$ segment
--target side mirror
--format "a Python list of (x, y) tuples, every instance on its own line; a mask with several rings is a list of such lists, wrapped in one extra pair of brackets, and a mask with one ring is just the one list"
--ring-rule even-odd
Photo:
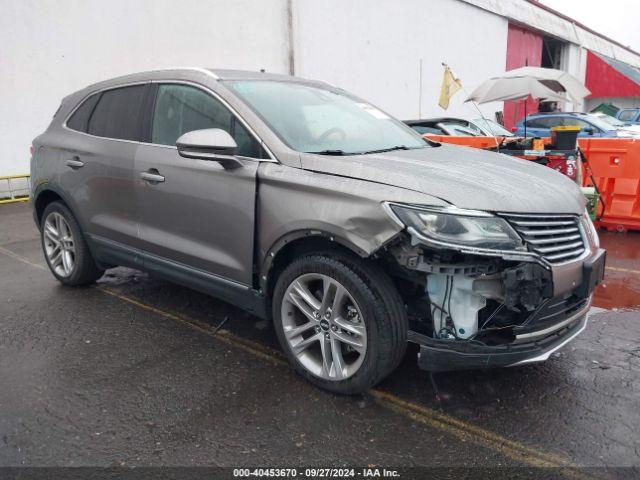
[(581, 130), (589, 135), (593, 135), (595, 132), (594, 128), (590, 127), (586, 127)]
[(222, 129), (212, 128), (187, 132), (177, 139), (176, 146), (180, 155), (186, 158), (209, 160), (219, 162), (224, 168), (228, 169), (241, 167), (242, 163), (234, 156), (238, 145), (228, 132)]

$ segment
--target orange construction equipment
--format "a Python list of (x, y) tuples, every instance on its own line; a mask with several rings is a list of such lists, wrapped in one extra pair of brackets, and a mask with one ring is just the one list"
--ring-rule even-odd
[(506, 138), (513, 138), (511, 137), (493, 137), (471, 136), (453, 136), (433, 135), (429, 134), (424, 137), (438, 142), (454, 144), (457, 145), (483, 149), (494, 148)]
[[(604, 210), (598, 212), (600, 226), (607, 229), (620, 231), (633, 230), (640, 230), (640, 139), (614, 138), (578, 138), (578, 144), (586, 160), (583, 177), (583, 186), (591, 186), (593, 178), (603, 200)], [(496, 144), (494, 137), (467, 137), (428, 135), (428, 138), (436, 141), (482, 149), (495, 148)], [(498, 137), (497, 142), (501, 142), (504, 137)], [(545, 138), (545, 142), (551, 141)]]
[[(600, 225), (609, 230), (623, 231), (628, 230), (640, 230), (640, 139), (606, 138), (585, 138), (578, 141), (579, 146), (588, 162), (587, 174), (590, 168), (605, 205), (605, 210), (601, 216)], [(586, 186), (592, 183), (588, 175), (584, 175), (582, 183)]]

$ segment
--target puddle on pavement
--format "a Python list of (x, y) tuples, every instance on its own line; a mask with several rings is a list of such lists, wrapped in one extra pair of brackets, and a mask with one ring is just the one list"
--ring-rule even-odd
[(629, 279), (621, 279), (615, 278), (607, 272), (604, 282), (597, 289), (594, 296), (593, 305), (600, 308), (610, 310), (616, 309), (631, 310), (640, 310), (640, 274), (636, 274), (635, 284), (629, 282)]
[(597, 289), (594, 296), (593, 306), (609, 310), (640, 310), (640, 232), (617, 233), (605, 232), (601, 230), (599, 234), (602, 246), (607, 250), (607, 268), (604, 281)]

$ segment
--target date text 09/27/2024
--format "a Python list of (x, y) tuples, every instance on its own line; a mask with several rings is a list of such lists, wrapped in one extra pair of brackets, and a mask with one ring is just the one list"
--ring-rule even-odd
[(300, 471), (294, 468), (242, 468), (233, 470), (233, 476), (239, 478), (248, 477), (262, 478), (328, 478), (399, 478), (400, 474), (397, 470), (382, 468), (372, 468), (368, 467), (359, 469), (351, 468), (307, 468)]

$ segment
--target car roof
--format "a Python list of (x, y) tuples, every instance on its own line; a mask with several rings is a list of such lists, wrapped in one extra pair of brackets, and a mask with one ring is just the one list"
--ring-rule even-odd
[(191, 79), (196, 80), (203, 77), (213, 81), (236, 80), (264, 80), (294, 82), (327, 87), (336, 88), (325, 82), (310, 80), (283, 74), (269, 73), (262, 71), (251, 71), (227, 69), (221, 69), (197, 67), (171, 67), (134, 73), (112, 78), (92, 84), (80, 90), (85, 92), (98, 90), (126, 84), (156, 80), (185, 79)]
[(588, 116), (592, 114), (585, 112), (538, 112), (527, 115), (527, 117), (548, 116)]
[(422, 123), (430, 123), (453, 122), (464, 122), (469, 123), (469, 121), (465, 119), (452, 117), (435, 117), (433, 118), (428, 118), (416, 120), (404, 120), (403, 123), (410, 125), (416, 125)]

